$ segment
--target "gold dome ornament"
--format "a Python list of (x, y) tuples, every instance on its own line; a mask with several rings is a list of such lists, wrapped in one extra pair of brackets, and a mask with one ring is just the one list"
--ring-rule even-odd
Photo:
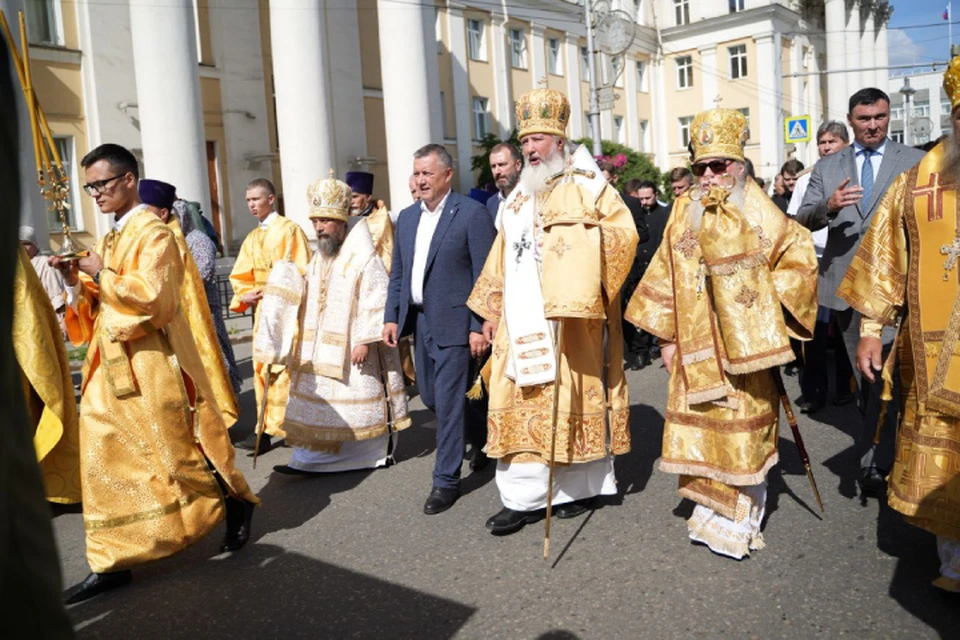
[(349, 216), (349, 208), (352, 196), (352, 190), (346, 183), (335, 178), (333, 169), (331, 169), (328, 178), (316, 180), (308, 186), (307, 196), (310, 207), (309, 218), (331, 219), (346, 222)]
[(565, 132), (570, 116), (570, 106), (566, 97), (559, 91), (543, 88), (539, 88), (524, 93), (516, 103), (516, 111), (518, 135), (521, 140), (524, 136), (539, 133), (552, 135), (565, 136)]
[(745, 116), (738, 111), (719, 107), (696, 114), (690, 128), (690, 135), (693, 152), (693, 163), (705, 158), (726, 158), (741, 162), (744, 160), (743, 147), (749, 138), (749, 133)]
[(951, 112), (960, 105), (960, 55), (951, 60), (944, 74), (943, 87), (951, 104)]

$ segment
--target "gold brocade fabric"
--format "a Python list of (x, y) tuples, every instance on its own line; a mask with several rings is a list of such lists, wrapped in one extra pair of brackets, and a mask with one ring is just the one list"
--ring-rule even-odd
[[(593, 273), (600, 279), (605, 301), (605, 318), (564, 317), (559, 382), (519, 389), (506, 375), (509, 341), (503, 316), (504, 263), (505, 255), (502, 232), (497, 238), (468, 301), (468, 306), (483, 318), (499, 323), (492, 351), (489, 394), (487, 454), (494, 458), (549, 461), (553, 394), (558, 385), (560, 390), (555, 461), (562, 464), (586, 462), (630, 451), (628, 390), (623, 370), (623, 345), (619, 293), (627, 271), (616, 268), (624, 252), (633, 257), (638, 236), (630, 213), (614, 189), (604, 186), (592, 207), (600, 214), (598, 252), (579, 265), (578, 273)], [(561, 290), (570, 283), (546, 268), (546, 261), (542, 278), (544, 292)], [(544, 259), (551, 249), (554, 236), (544, 232)], [(608, 334), (608, 354), (604, 354), (604, 327)], [(604, 389), (605, 361), (608, 386)], [(616, 248), (617, 254), (612, 256), (606, 250)]]
[(941, 143), (910, 171), (900, 175), (885, 194), (837, 294), (868, 319), (891, 326), (898, 316), (905, 315), (899, 352), (902, 396), (895, 462), (889, 476), (888, 498), (891, 506), (907, 516), (917, 526), (955, 540), (960, 539), (960, 383), (957, 336), (960, 331), (958, 265), (947, 263), (960, 227), (955, 186), (948, 172), (940, 173), (945, 149)]
[(115, 571), (169, 556), (197, 541), (217, 525), (224, 515), (223, 495), (212, 472), (217, 470), (231, 495), (250, 502), (259, 502), (234, 464), (234, 452), (212, 391), (188, 321), (180, 308), (184, 267), (173, 231), (147, 209), (132, 213), (121, 232), (111, 231), (98, 242), (96, 251), (104, 261), (99, 288), (87, 276), (81, 276), (82, 292), (76, 309), (68, 308), (66, 320), (71, 335), (88, 335), (91, 342), (85, 364), (81, 409), (81, 472), (88, 561), (93, 572)]
[[(670, 380), (660, 469), (668, 472), (705, 478), (735, 486), (761, 484), (768, 470), (776, 463), (779, 398), (771, 373), (765, 370), (742, 374), (730, 373), (724, 341), (732, 334), (748, 348), (757, 340), (751, 337), (777, 323), (795, 338), (810, 339), (817, 311), (817, 260), (809, 232), (784, 216), (752, 181), (748, 181), (743, 216), (756, 234), (768, 266), (776, 299), (751, 315), (754, 324), (730, 326), (721, 339), (710, 281), (714, 278), (703, 263), (699, 239), (689, 218), (691, 201), (687, 195), (677, 200), (660, 246), (626, 309), (626, 319), (664, 340), (678, 345)], [(745, 296), (743, 302), (727, 300), (734, 305), (759, 304), (759, 297)]]
[[(262, 289), (273, 266), (278, 260), (288, 260), (294, 262), (303, 274), (310, 259), (311, 254), (307, 238), (299, 225), (281, 216), (275, 216), (267, 227), (259, 227), (250, 232), (242, 245), (230, 276), (234, 294), (230, 307), (235, 312), (244, 312), (248, 307), (241, 300), (242, 295)], [(282, 426), (289, 393), (290, 378), (289, 371), (285, 369), (272, 373), (266, 402), (265, 431), (272, 436), (284, 437)], [(254, 361), (254, 385), (257, 407), (261, 407), (266, 379), (266, 366), (262, 363)], [(254, 334), (259, 320), (259, 313), (255, 311)]]
[(184, 267), (184, 279), (181, 291), (181, 307), (191, 327), (191, 331), (213, 392), (213, 397), (227, 427), (231, 427), (237, 421), (239, 414), (238, 400), (233, 390), (225, 361), (216, 334), (202, 279), (187, 245), (176, 216), (171, 216), (167, 223), (173, 230)]
[(389, 276), (392, 265), (392, 260), (394, 241), (394, 226), (384, 202), (378, 200), (373, 210), (367, 217), (367, 223), (374, 245), (377, 254), (380, 258)]
[(18, 260), (14, 283), (13, 347), (24, 380), (28, 413), (35, 430), (33, 439), (37, 457), (43, 476), (47, 501), (66, 504), (79, 502), (81, 497), (78, 416), (69, 364), (60, 325), (50, 301), (25, 251), (18, 246)]

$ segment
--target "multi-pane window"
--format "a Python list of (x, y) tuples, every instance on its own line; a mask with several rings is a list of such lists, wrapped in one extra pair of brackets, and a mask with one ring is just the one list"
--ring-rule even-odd
[(614, 138), (616, 142), (621, 144), (625, 144), (624, 120), (623, 116), (614, 116), (613, 120), (614, 130)]
[(890, 138), (895, 142), (900, 143), (904, 143), (904, 133), (901, 129), (900, 131), (890, 131)]
[(682, 148), (686, 149), (690, 142), (690, 129), (693, 118), (692, 116), (678, 118), (679, 126), (679, 135)]
[(681, 56), (676, 59), (677, 81), (677, 88), (682, 89), (693, 87), (693, 67), (692, 56)]
[[(68, 225), (71, 229), (76, 229), (77, 198), (75, 192), (77, 185), (77, 178), (74, 165), (74, 141), (72, 136), (59, 137), (55, 135), (54, 140), (61, 159), (66, 176), (70, 182), (70, 192), (66, 201), (70, 206), (65, 212)], [(50, 231), (59, 232), (62, 228), (58, 213), (54, 211), (48, 211), (48, 222)]]
[(636, 60), (636, 70), (637, 90), (643, 92), (648, 91), (647, 80), (647, 67), (645, 62), (641, 60)]
[(690, 5), (689, 0), (674, 0), (674, 4), (676, 25), (685, 25), (690, 23)]
[(61, 46), (59, 22), (59, 2), (55, 0), (25, 0), (24, 8), (29, 43)]
[(929, 117), (930, 113), (930, 105), (929, 101), (916, 101), (913, 107), (911, 112), (913, 117)]
[(549, 73), (555, 75), (563, 75), (562, 71), (561, 44), (559, 39), (555, 38), (550, 38), (547, 42), (548, 66)]
[(525, 35), (523, 29), (510, 28), (509, 32), (510, 36), (510, 42), (511, 64), (513, 68), (523, 69), (527, 69), (526, 52), (527, 48)]
[(903, 120), (904, 110), (903, 106), (899, 106), (895, 107), (892, 107), (890, 111), (890, 119), (895, 120)]
[(729, 0), (728, 2), (729, 8), (730, 13), (744, 11), (745, 7), (745, 0)]
[[(942, 99), (940, 107), (941, 114), (948, 115), (952, 113), (952, 108), (951, 103), (949, 99)], [(893, 118), (892, 114), (890, 118)]]
[(640, 144), (640, 152), (648, 152), (651, 146), (649, 139), (649, 122), (646, 120), (639, 120)]
[(730, 62), (730, 79), (736, 79), (747, 77), (747, 53), (745, 44), (740, 44), (727, 48)]
[(488, 132), (488, 113), (487, 109), (488, 105), (488, 99), (483, 97), (473, 97), (473, 110), (474, 132), (476, 139), (482, 139)]
[(586, 46), (582, 46), (580, 49), (580, 56), (581, 78), (582, 80), (587, 81), (589, 80), (589, 54)]
[(748, 137), (750, 136), (750, 112), (749, 108), (740, 108), (736, 110), (738, 111), (745, 117)]
[(468, 39), (468, 43), (469, 57), (473, 60), (486, 61), (485, 32), (485, 25), (481, 20), (473, 19), (467, 19)]

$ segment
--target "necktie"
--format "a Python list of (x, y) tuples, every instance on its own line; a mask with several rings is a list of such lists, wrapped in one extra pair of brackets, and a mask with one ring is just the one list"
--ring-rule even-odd
[(863, 149), (861, 152), (863, 156), (863, 164), (861, 170), (861, 174), (860, 185), (863, 190), (863, 198), (861, 202), (864, 207), (869, 203), (871, 194), (874, 184), (874, 173), (871, 158), (875, 152), (871, 149)]

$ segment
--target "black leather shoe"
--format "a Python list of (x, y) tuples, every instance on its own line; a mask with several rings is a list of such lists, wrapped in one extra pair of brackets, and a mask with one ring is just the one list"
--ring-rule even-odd
[(424, 513), (430, 515), (438, 514), (447, 510), (456, 502), (460, 495), (460, 488), (448, 488), (434, 487), (428, 497), (424, 505)]
[(813, 414), (823, 409), (826, 405), (825, 401), (821, 400), (817, 400), (803, 403), (804, 404), (799, 405), (802, 414)]
[(505, 507), (499, 512), (487, 520), (485, 526), (494, 535), (502, 536), (511, 534), (516, 532), (523, 528), (526, 524), (536, 522), (543, 518), (543, 510), (529, 512), (525, 511), (517, 511)]
[[(257, 450), (257, 437), (255, 432), (242, 441), (237, 443), (235, 447), (243, 450), (252, 451)], [(272, 440), (270, 435), (264, 433), (261, 438), (258, 454), (263, 454), (272, 449)]]
[(874, 467), (871, 467), (863, 470), (858, 482), (863, 496), (876, 497), (880, 497), (885, 493), (887, 482), (886, 484), (885, 473)]
[(80, 583), (63, 592), (65, 604), (75, 604), (89, 599), (109, 590), (124, 586), (130, 583), (132, 579), (132, 574), (130, 570), (107, 573), (91, 573)]
[(475, 472), (483, 471), (489, 464), (491, 459), (481, 450), (477, 448), (469, 464), (471, 470)]
[(581, 500), (562, 504), (552, 508), (553, 515), (560, 519), (568, 519), (577, 517), (590, 510), (595, 506), (595, 498), (589, 498)]
[(220, 552), (236, 551), (242, 548), (247, 542), (250, 535), (252, 519), (255, 507), (253, 503), (242, 501), (232, 497), (227, 497), (225, 501), (226, 505), (226, 514), (227, 530), (220, 547)]

